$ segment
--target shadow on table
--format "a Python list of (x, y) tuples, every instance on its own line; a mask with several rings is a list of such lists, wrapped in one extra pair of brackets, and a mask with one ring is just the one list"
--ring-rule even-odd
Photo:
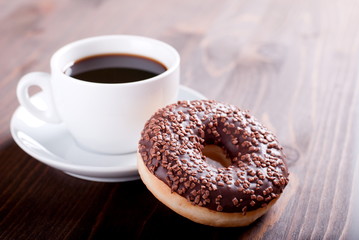
[(108, 208), (101, 224), (92, 236), (93, 239), (237, 239), (252, 227), (232, 228), (219, 228), (207, 226), (195, 223), (177, 214), (161, 203), (149, 192), (141, 181), (137, 180), (132, 182), (124, 183), (119, 183), (118, 188), (112, 198), (112, 202)]

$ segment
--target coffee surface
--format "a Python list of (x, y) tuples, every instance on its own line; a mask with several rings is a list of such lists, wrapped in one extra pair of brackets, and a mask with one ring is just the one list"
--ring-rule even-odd
[(163, 64), (153, 59), (137, 55), (117, 54), (106, 54), (102, 55), (96, 55), (77, 60), (70, 66), (65, 69), (64, 73), (77, 79), (90, 82), (105, 83), (126, 83), (139, 81), (151, 78), (160, 74), (167, 70)]

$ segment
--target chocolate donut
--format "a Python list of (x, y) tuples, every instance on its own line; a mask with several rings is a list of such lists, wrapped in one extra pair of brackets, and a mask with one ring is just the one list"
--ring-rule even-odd
[[(138, 153), (138, 166), (140, 175), (149, 190), (163, 203), (178, 213), (196, 222), (213, 226), (244, 226), (249, 224), (265, 213), (279, 197), (288, 182), (288, 171), (285, 161), (285, 156), (275, 136), (246, 111), (243, 111), (232, 105), (220, 103), (212, 100), (195, 100), (193, 101), (181, 101), (158, 110), (147, 122), (141, 134)], [(222, 165), (210, 160), (207, 155), (213, 155), (213, 153), (222, 156)]]

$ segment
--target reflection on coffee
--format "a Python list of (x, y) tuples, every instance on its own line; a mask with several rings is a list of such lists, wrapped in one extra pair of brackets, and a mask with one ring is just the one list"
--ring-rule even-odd
[(70, 66), (65, 69), (64, 73), (79, 80), (101, 83), (126, 83), (139, 81), (151, 78), (164, 72), (168, 69), (163, 64), (153, 59), (137, 55), (121, 54), (104, 54), (102, 55), (96, 55), (77, 60)]

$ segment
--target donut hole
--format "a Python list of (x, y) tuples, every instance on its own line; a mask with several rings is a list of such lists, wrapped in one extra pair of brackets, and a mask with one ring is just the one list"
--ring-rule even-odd
[(226, 155), (224, 151), (221, 147), (218, 146), (213, 144), (208, 144), (210, 145), (205, 145), (203, 149), (202, 148), (202, 153), (206, 158), (207, 163), (217, 168), (221, 168), (225, 167), (225, 168), (229, 167), (232, 163), (231, 161)]

